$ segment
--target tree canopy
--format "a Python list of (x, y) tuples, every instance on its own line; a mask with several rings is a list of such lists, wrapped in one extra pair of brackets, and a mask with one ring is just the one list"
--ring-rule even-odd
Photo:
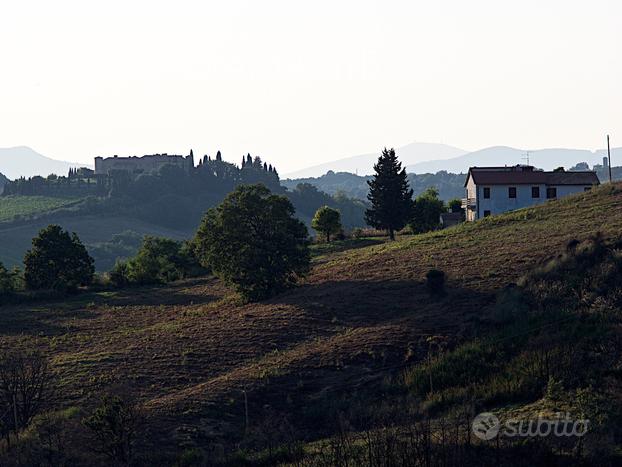
[(323, 206), (317, 210), (312, 220), (312, 228), (326, 236), (326, 242), (330, 242), (330, 234), (337, 234), (342, 229), (340, 212), (327, 206)]
[(442, 200), (439, 199), (439, 194), (437, 189), (431, 187), (417, 197), (414, 203), (413, 214), (410, 225), (414, 233), (422, 233), (437, 229), (440, 224), (440, 217), (441, 213), (446, 212), (446, 208)]
[(389, 150), (385, 148), (374, 167), (375, 173), (372, 179), (368, 181), (369, 189), (368, 199), (372, 205), (366, 212), (366, 222), (373, 227), (387, 230), (391, 239), (395, 238), (394, 232), (403, 228), (411, 217), (413, 204), (412, 198), (413, 190), (409, 188), (406, 171), (400, 164), (393, 148)]
[(57, 225), (50, 225), (40, 231), (37, 237), (32, 240), (32, 248), (25, 253), (24, 264), (25, 268), (24, 277), (27, 287), (31, 289), (40, 289), (71, 290), (75, 289), (79, 286), (86, 286), (92, 283), (94, 272), (94, 262), (76, 234), (70, 234)]
[(218, 207), (208, 210), (199, 228), (194, 241), (196, 253), (203, 266), (211, 268), (213, 272), (227, 283), (234, 286), (239, 293), (247, 300), (259, 300), (278, 293), (294, 283), (309, 271), (310, 257), (308, 246), (308, 233), (304, 224), (294, 217), (294, 207), (286, 197), (272, 194), (264, 185), (242, 185), (228, 195)]

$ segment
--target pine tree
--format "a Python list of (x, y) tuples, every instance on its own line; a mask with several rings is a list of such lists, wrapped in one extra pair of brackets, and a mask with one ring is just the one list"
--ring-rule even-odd
[(410, 219), (413, 207), (413, 202), (412, 198), (413, 190), (409, 188), (406, 172), (397, 158), (394, 149), (389, 150), (385, 148), (374, 167), (375, 173), (373, 179), (368, 181), (369, 189), (368, 199), (371, 203), (371, 208), (366, 211), (365, 217), (368, 224), (376, 228), (387, 230), (391, 240), (395, 240), (395, 231), (403, 228)]
[(246, 159), (244, 155), (242, 158), (242, 161), (241, 168), (244, 168), (246, 163)]
[(268, 170), (268, 167), (266, 162), (264, 162), (263, 166), (263, 170), (266, 171)]
[(217, 151), (216, 158), (217, 161), (222, 161), (222, 156), (220, 151)]
[(252, 165), (252, 158), (249, 152), (247, 155), (247, 157), (246, 161), (247, 165)]

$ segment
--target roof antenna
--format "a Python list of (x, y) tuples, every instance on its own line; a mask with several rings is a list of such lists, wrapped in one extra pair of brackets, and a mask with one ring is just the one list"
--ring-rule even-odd
[(526, 161), (526, 165), (529, 166), (530, 164), (530, 151), (526, 151), (523, 155), (522, 159)]

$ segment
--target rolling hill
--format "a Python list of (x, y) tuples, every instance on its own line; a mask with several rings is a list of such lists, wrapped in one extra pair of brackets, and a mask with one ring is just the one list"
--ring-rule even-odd
[(10, 148), (0, 148), (0, 171), (10, 179), (16, 179), (22, 177), (31, 177), (37, 175), (45, 177), (50, 174), (65, 175), (70, 168), (85, 166), (85, 164), (81, 164), (56, 160), (43, 156), (27, 146), (19, 146)]
[[(62, 301), (5, 306), (0, 314), (0, 349), (27, 343), (47, 349), (59, 374), (66, 405), (91, 406), (102, 391), (121, 386), (144, 402), (150, 425), (151, 444), (142, 447), (173, 459), (179, 447), (212, 449), (216, 445), (229, 451), (245, 438), (245, 401), (254, 433), (272, 433), (287, 425), (309, 440), (331, 434), (328, 413), (343, 407), (338, 405), (367, 391), (377, 391), (376, 400), (391, 396), (383, 388), (384, 380), (427, 357), (431, 338), (444, 341), (452, 348), (489, 326), (488, 317), (499, 290), (516, 281), (545, 260), (557, 256), (574, 239), (584, 240), (600, 231), (604, 239), (619, 239), (622, 233), (622, 184), (614, 184), (535, 207), (432, 233), (404, 238), (392, 243), (362, 241), (315, 257), (312, 273), (301, 286), (262, 303), (240, 304), (232, 292), (212, 277), (186, 281), (163, 287), (94, 292)], [(442, 269), (448, 276), (447, 295), (441, 299), (430, 299), (423, 278), (430, 268)]]

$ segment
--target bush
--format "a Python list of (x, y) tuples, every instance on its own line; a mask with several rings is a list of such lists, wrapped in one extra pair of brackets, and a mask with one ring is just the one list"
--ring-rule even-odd
[(168, 239), (146, 236), (137, 254), (128, 260), (124, 261), (118, 261), (110, 272), (110, 280), (116, 287), (122, 287), (132, 284), (136, 285), (166, 283), (188, 277), (196, 276), (205, 273), (206, 269), (202, 268), (194, 254), (194, 247), (187, 242), (183, 243)]
[(445, 274), (442, 270), (430, 269), (426, 275), (427, 288), (430, 294), (435, 296), (439, 296), (445, 294)]

